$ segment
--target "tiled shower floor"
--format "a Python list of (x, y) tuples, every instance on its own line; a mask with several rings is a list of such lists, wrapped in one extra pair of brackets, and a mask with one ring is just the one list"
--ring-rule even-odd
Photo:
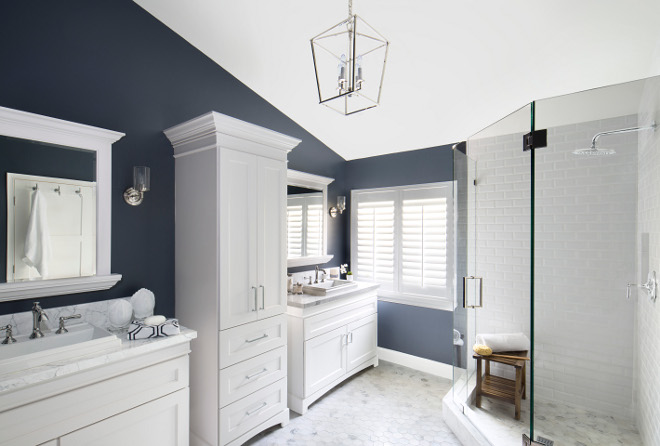
[(381, 360), (379, 367), (371, 367), (353, 377), (334, 389), (312, 405), (303, 417), (291, 411), (291, 421), (286, 427), (274, 426), (246, 443), (250, 445), (302, 445), (306, 446), (327, 445), (389, 445), (452, 446), (461, 444), (444, 422), (442, 414), (442, 399), (451, 386), (451, 381)]
[[(624, 446), (642, 445), (641, 439), (632, 422), (628, 420), (621, 420), (569, 405), (536, 401), (535, 406), (535, 434), (554, 441), (554, 446)], [(472, 411), (469, 417), (472, 421), (494, 446), (507, 446), (521, 444), (522, 433), (529, 433), (529, 399), (523, 400), (520, 422), (513, 418), (513, 405), (488, 398), (482, 398), (482, 409), (471, 406)]]

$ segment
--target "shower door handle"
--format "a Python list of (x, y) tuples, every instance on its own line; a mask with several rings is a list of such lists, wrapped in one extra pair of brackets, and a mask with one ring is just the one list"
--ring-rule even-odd
[[(483, 278), (474, 276), (463, 276), (463, 308), (483, 308)], [(479, 305), (467, 305), (467, 286), (468, 280), (479, 280)]]

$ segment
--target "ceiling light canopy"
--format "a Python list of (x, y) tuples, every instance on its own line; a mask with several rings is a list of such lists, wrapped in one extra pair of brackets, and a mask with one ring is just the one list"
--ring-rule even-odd
[(375, 107), (379, 104), (389, 43), (384, 37), (357, 15), (352, 13), (352, 0), (349, 0), (349, 14), (348, 18), (311, 39), (311, 45), (320, 103), (325, 105), (342, 114), (348, 115)]

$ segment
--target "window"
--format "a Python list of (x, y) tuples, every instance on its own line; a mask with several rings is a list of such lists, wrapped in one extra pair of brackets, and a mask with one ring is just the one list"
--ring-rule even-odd
[(289, 196), (287, 200), (287, 258), (292, 258), (310, 256), (319, 256), (323, 254), (323, 196), (320, 192), (310, 194), (301, 194)]
[(380, 283), (379, 298), (394, 302), (436, 308), (451, 309), (453, 300), (453, 221), (452, 182), (352, 191), (351, 224), (351, 267), (356, 279)]

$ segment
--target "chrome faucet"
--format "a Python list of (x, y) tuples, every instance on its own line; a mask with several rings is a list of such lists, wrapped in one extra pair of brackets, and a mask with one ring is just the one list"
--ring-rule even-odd
[(322, 281), (326, 280), (325, 279), (325, 275), (327, 275), (327, 273), (324, 269), (320, 269), (318, 265), (316, 265), (315, 270), (315, 279), (314, 283), (319, 283), (318, 279), (319, 271), (323, 272)]
[(42, 326), (46, 327), (45, 323), (48, 319), (47, 315), (41, 307), (40, 308), (39, 302), (34, 302), (32, 307), (33, 323), (33, 328), (32, 333), (29, 337), (30, 339), (34, 339), (43, 337)]

